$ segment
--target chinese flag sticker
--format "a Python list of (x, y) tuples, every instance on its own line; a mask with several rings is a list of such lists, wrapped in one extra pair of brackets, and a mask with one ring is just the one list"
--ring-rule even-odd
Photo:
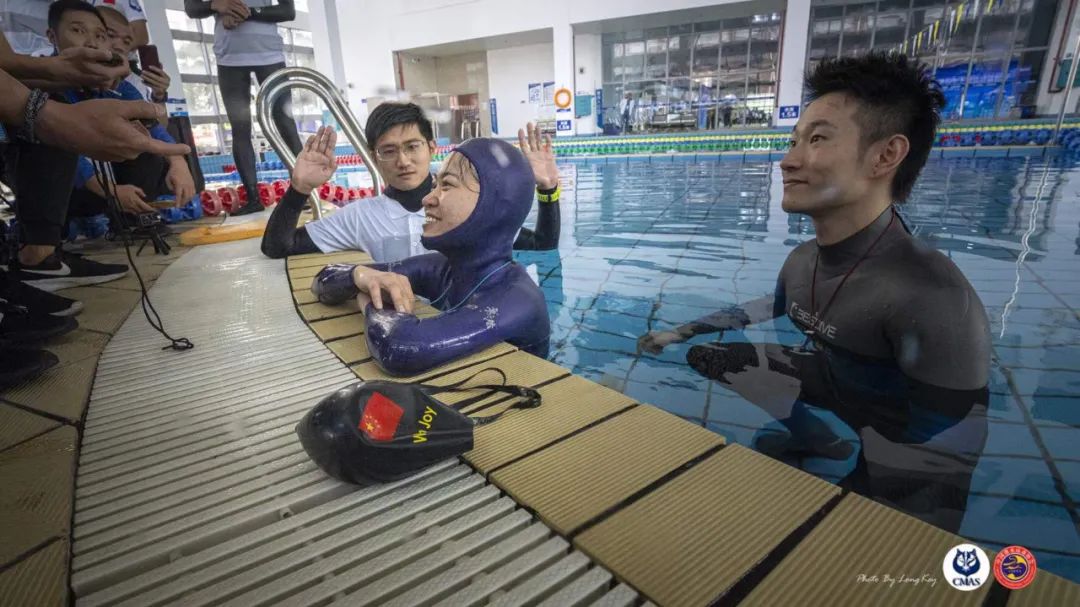
[(392, 440), (397, 429), (400, 420), (403, 414), (403, 409), (393, 401), (380, 393), (376, 391), (373, 396), (368, 400), (359, 423), (359, 429), (371, 439), (377, 441), (387, 441)]

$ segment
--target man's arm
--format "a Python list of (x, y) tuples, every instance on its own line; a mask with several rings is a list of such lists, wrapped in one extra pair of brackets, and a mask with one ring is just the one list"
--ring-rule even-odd
[(536, 124), (527, 122), (526, 127), (518, 132), (519, 139), (518, 147), (530, 164), (537, 186), (537, 199), (539, 203), (539, 212), (535, 231), (525, 228), (521, 229), (512, 247), (517, 250), (549, 250), (557, 248), (561, 226), (558, 202), (560, 193), (559, 174), (552, 148), (551, 136), (542, 136)]
[(201, 19), (213, 16), (215, 13), (211, 7), (212, 2), (209, 0), (184, 0), (184, 11), (189, 18), (196, 19)]
[(309, 198), (308, 194), (300, 193), (291, 186), (284, 196), (278, 202), (268, 221), (261, 244), (261, 250), (267, 257), (278, 259), (293, 255), (322, 252), (312, 240), (305, 227), (296, 227), (305, 203)]
[(675, 328), (669, 331), (652, 331), (638, 339), (638, 352), (647, 351), (653, 354), (658, 354), (668, 345), (684, 342), (698, 335), (741, 329), (748, 326), (776, 318), (783, 314), (783, 305), (777, 305), (777, 300), (783, 297), (778, 288), (778, 293), (753, 300), (743, 304), (730, 306)]
[[(315, 134), (309, 137), (297, 159), (292, 172), (290, 188), (278, 203), (269, 220), (261, 245), (262, 252), (271, 259), (306, 253), (323, 252), (314, 242), (305, 227), (297, 228), (297, 223), (309, 194), (328, 180), (337, 169), (334, 154), (337, 133), (330, 127), (321, 127)], [(344, 211), (319, 221), (333, 220), (338, 223), (339, 231), (348, 225)]]
[(559, 191), (557, 183), (553, 189), (537, 189), (538, 205), (538, 215), (535, 231), (527, 228), (522, 228), (513, 245), (514, 250), (537, 250), (546, 251), (558, 248), (561, 225), (561, 218), (559, 204)]
[(185, 12), (190, 18), (199, 19), (219, 15), (242, 21), (250, 17), (250, 9), (240, 0), (185, 0), (184, 5)]
[[(91, 100), (75, 105), (46, 101), (35, 121), (34, 136), (45, 143), (102, 160), (124, 160), (133, 158), (145, 151), (169, 156), (189, 153), (190, 149), (184, 145), (155, 141), (130, 121), (140, 119), (156, 118), (157, 110), (153, 105), (143, 102), (125, 102), (114, 100)], [(0, 97), (0, 122), (14, 126), (22, 126), (30, 92), (25, 85), (0, 69), (0, 90), (9, 91)]]
[(886, 332), (892, 344), (894, 355), (900, 368), (906, 376), (918, 382), (946, 389), (963, 391), (981, 389), (988, 384), (991, 345), (988, 319), (984, 308), (976, 293), (964, 281), (953, 286), (927, 286), (917, 293), (890, 318), (886, 326)]
[(76, 87), (105, 88), (128, 74), (129, 70), (126, 62), (111, 66), (106, 64), (114, 58), (111, 51), (79, 47), (66, 49), (58, 55), (49, 57), (36, 57), (15, 53), (4, 35), (0, 35), (0, 70), (30, 86), (52, 91), (58, 91)]
[[(9, 125), (21, 125), (30, 91), (27, 87), (6, 72), (0, 69), (0, 90), (9, 91), (0, 97), (0, 122)], [(4, 38), (0, 34), (0, 39)]]
[(278, 0), (278, 4), (272, 6), (251, 8), (248, 20), (269, 23), (277, 23), (291, 21), (296, 18), (296, 13), (293, 0)]

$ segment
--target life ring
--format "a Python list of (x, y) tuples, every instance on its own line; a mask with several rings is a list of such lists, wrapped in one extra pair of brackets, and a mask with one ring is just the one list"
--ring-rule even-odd
[(554, 102), (557, 107), (561, 109), (565, 109), (570, 107), (572, 102), (572, 94), (570, 90), (566, 88), (559, 88), (554, 95)]

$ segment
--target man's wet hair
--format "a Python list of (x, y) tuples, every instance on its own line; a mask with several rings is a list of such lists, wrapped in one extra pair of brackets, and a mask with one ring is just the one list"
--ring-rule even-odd
[(59, 26), (63, 14), (69, 11), (80, 11), (95, 15), (101, 22), (104, 27), (105, 22), (100, 12), (93, 6), (83, 0), (56, 0), (50, 4), (48, 11), (47, 23), (49, 29), (56, 30)]
[(806, 89), (810, 102), (832, 92), (845, 94), (860, 104), (854, 117), (860, 128), (860, 148), (864, 151), (870, 144), (896, 134), (905, 135), (910, 143), (909, 153), (898, 167), (891, 186), (894, 202), (902, 202), (907, 199), (932, 147), (945, 99), (940, 87), (925, 64), (898, 53), (872, 52), (865, 55), (824, 60), (806, 75)]
[(432, 124), (419, 106), (413, 103), (386, 102), (379, 105), (370, 113), (366, 123), (365, 134), (369, 146), (373, 147), (377, 145), (378, 139), (395, 126), (416, 124), (426, 142), (434, 139)]

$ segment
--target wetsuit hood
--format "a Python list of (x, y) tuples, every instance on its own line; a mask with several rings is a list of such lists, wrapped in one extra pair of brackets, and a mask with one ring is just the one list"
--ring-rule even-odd
[(388, 184), (383, 192), (386, 196), (396, 201), (409, 212), (418, 212), (422, 207), (422, 199), (430, 193), (433, 187), (433, 176), (429, 173), (427, 177), (420, 185), (413, 189), (409, 190), (400, 190)]
[(454, 149), (469, 160), (475, 168), (479, 179), (479, 199), (471, 215), (460, 225), (446, 233), (435, 237), (421, 237), (423, 247), (443, 253), (450, 261), (452, 266), (480, 271), (496, 263), (503, 263), (511, 259), (514, 240), (532, 206), (535, 181), (531, 167), (523, 154), (509, 143), (498, 139), (479, 138), (468, 141)]

